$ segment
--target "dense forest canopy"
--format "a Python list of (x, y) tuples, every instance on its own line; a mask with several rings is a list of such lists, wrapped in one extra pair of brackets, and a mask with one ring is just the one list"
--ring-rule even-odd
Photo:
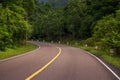
[(23, 44), (27, 39), (34, 39), (51, 41), (52, 40), (56, 41), (77, 40), (82, 40), (89, 45), (96, 45), (103, 46), (106, 48), (115, 48), (118, 53), (119, 53), (120, 47), (120, 1), (118, 0), (0, 0), (0, 46), (0, 50), (4, 50), (6, 48), (11, 48), (19, 44)]
[(69, 0), (37, 0), (40, 2), (47, 2), (51, 3), (52, 6), (56, 7), (61, 6), (59, 7), (66, 5), (68, 1)]

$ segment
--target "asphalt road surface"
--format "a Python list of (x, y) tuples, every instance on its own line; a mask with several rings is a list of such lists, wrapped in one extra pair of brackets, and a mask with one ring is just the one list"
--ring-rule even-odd
[[(61, 45), (55, 44), (51, 44), (35, 42), (35, 43), (41, 47), (33, 51), (26, 53), (23, 55), (16, 57), (0, 61), (0, 80), (119, 80), (108, 70), (99, 62), (93, 57), (88, 54), (84, 51), (80, 49), (68, 46)], [(60, 48), (57, 48), (58, 47)]]

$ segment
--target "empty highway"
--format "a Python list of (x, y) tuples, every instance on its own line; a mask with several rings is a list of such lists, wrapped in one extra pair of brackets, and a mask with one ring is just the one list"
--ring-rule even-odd
[(82, 50), (78, 48), (67, 46), (56, 44), (50, 44), (37, 42), (33, 42), (40, 46), (39, 48), (35, 50), (24, 54), (25, 55), (18, 56), (4, 60), (0, 61), (0, 80), (118, 80), (115, 76), (98, 61), (93, 57), (88, 54), (87, 53), (87, 52)]

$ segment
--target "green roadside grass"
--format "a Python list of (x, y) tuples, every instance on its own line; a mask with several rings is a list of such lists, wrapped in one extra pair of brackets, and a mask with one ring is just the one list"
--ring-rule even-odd
[(77, 47), (90, 52), (98, 57), (102, 58), (103, 60), (111, 64), (120, 69), (120, 56), (116, 55), (110, 55), (110, 53), (106, 51), (100, 50), (101, 49), (96, 50), (95, 47), (88, 47), (90, 46), (86, 47), (79, 44), (75, 45), (77, 44), (72, 44), (72, 46)]
[(22, 45), (18, 47), (16, 47), (13, 49), (9, 48), (4, 51), (0, 51), (0, 60), (14, 56), (25, 53), (26, 52), (32, 51), (33, 50), (37, 48), (37, 46), (33, 44), (29, 43), (25, 44), (27, 45)]

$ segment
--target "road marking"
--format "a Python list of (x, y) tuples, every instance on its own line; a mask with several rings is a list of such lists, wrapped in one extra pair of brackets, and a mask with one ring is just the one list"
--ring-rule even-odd
[(101, 60), (97, 57), (91, 53), (90, 52), (86, 52), (95, 58), (108, 69), (118, 80), (120, 80), (120, 77), (109, 67)]
[(32, 74), (27, 78), (24, 80), (30, 80), (34, 77), (40, 73), (45, 69), (52, 63), (60, 56), (62, 50), (60, 50), (62, 49), (57, 47), (59, 50), (58, 54), (50, 61), (45, 65), (41, 68)]

